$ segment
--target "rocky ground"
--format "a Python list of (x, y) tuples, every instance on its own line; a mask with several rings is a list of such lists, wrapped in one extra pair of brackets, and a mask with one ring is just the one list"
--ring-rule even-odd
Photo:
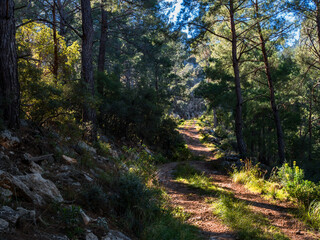
[[(65, 233), (69, 231), (81, 231), (82, 238), (88, 240), (131, 240), (127, 236), (116, 229), (115, 225), (103, 211), (97, 212), (89, 211), (75, 206), (78, 200), (73, 197), (78, 195), (83, 186), (93, 184), (98, 181), (100, 172), (111, 171), (114, 167), (113, 157), (117, 157), (118, 153), (111, 142), (110, 157), (106, 157), (99, 154), (96, 149), (82, 141), (74, 142), (73, 138), (61, 136), (53, 130), (47, 131), (41, 130), (31, 126), (31, 124), (24, 123), (22, 128), (17, 133), (7, 130), (0, 132), (0, 240), (65, 240), (69, 239)], [(108, 141), (107, 137), (103, 137), (99, 140)], [(87, 167), (92, 163), (95, 167)], [(72, 232), (68, 235), (77, 234), (76, 232)], [(94, 162), (89, 161), (94, 158)]]

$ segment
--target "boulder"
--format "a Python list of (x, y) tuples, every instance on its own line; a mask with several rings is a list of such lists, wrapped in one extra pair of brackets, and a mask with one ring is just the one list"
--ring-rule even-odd
[(3, 147), (8, 148), (14, 147), (20, 144), (20, 139), (14, 135), (11, 131), (7, 130), (5, 130), (0, 133), (0, 143)]
[(103, 237), (102, 236), (102, 240), (131, 240), (131, 239), (122, 233), (118, 231), (114, 230), (110, 230), (107, 236)]
[(34, 174), (30, 174), (16, 177), (25, 184), (28, 188), (32, 190), (33, 193), (40, 196), (43, 200), (42, 202), (48, 201), (52, 201), (61, 202), (63, 201), (61, 194), (57, 188), (54, 183), (49, 180), (43, 178), (40, 173), (36, 173)]
[(42, 206), (48, 201), (52, 201), (62, 202), (63, 199), (59, 191), (55, 185), (49, 180), (45, 179), (38, 173), (25, 175), (15, 176), (1, 170), (0, 171), (0, 187), (7, 189), (13, 192), (17, 197), (23, 197), (31, 201), (36, 205)]

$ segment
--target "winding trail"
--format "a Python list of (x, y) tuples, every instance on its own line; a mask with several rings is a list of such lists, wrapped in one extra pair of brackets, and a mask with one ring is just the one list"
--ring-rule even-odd
[[(270, 224), (276, 227), (292, 240), (313, 240), (320, 239), (319, 233), (313, 232), (304, 224), (300, 221), (292, 216), (288, 211), (293, 207), (290, 203), (284, 202), (280, 202), (274, 203), (264, 199), (258, 194), (252, 193), (243, 186), (235, 183), (226, 175), (216, 171), (212, 170), (215, 163), (215, 158), (211, 151), (200, 142), (200, 134), (195, 126), (195, 122), (191, 124), (183, 126), (179, 130), (184, 137), (189, 149), (196, 155), (205, 157), (206, 161), (189, 161), (188, 163), (195, 168), (203, 172), (210, 177), (215, 185), (235, 194), (235, 197), (244, 201), (249, 204), (251, 211), (263, 214), (270, 222)], [(188, 219), (188, 223), (198, 227), (201, 231), (202, 239), (217, 240), (236, 240), (238, 235), (221, 222), (219, 218), (213, 214), (210, 204), (206, 202), (206, 197), (198, 194), (196, 190), (189, 187), (185, 184), (173, 180), (172, 172), (180, 162), (173, 162), (160, 166), (158, 173), (158, 178), (160, 182), (165, 188), (171, 200), (171, 205), (183, 207), (185, 212), (189, 213), (191, 217)]]

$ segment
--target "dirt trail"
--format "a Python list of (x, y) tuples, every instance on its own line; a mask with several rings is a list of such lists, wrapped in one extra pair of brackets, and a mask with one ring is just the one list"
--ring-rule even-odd
[[(292, 240), (313, 240), (320, 239), (320, 234), (312, 232), (301, 222), (288, 213), (290, 209), (291, 205), (285, 202), (271, 203), (263, 198), (258, 194), (252, 193), (239, 184), (233, 183), (229, 177), (216, 171), (210, 170), (215, 161), (214, 156), (209, 149), (200, 142), (200, 136), (193, 122), (193, 125), (187, 125), (179, 129), (180, 132), (184, 137), (189, 148), (194, 154), (206, 157), (206, 161), (197, 161), (189, 162), (193, 167), (205, 173), (213, 179), (215, 185), (234, 193), (236, 198), (246, 201), (252, 210), (252, 211), (261, 213), (270, 220), (271, 224), (279, 229)], [(217, 217), (213, 215), (210, 205), (205, 201), (205, 197), (198, 194), (196, 190), (190, 188), (185, 184), (177, 182), (172, 179), (172, 173), (174, 169), (179, 163), (175, 162), (163, 165), (159, 170), (158, 174), (159, 180), (166, 189), (171, 199), (172, 206), (179, 206), (183, 207), (185, 211), (191, 214), (188, 223), (197, 226), (202, 231), (203, 239), (217, 240), (226, 240), (237, 239), (236, 234), (221, 222)]]

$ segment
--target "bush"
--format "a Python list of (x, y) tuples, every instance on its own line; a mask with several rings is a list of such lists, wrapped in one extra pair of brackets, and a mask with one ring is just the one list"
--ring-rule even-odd
[(278, 175), (281, 183), (290, 196), (296, 199), (305, 206), (308, 207), (312, 201), (320, 199), (320, 186), (311, 181), (304, 179), (304, 170), (298, 167), (294, 161), (293, 163), (293, 167), (290, 167), (286, 162), (279, 170)]

